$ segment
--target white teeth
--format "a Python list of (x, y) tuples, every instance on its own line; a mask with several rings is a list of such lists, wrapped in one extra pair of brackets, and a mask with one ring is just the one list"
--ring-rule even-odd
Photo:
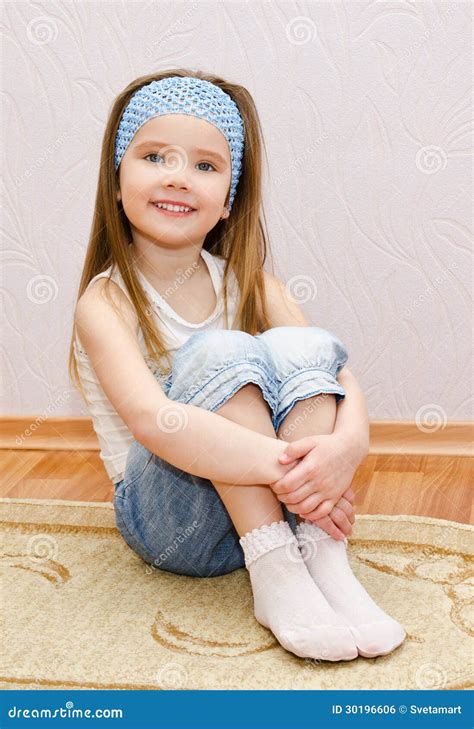
[(156, 206), (170, 211), (177, 212), (187, 212), (192, 210), (192, 208), (162, 203), (155, 203)]

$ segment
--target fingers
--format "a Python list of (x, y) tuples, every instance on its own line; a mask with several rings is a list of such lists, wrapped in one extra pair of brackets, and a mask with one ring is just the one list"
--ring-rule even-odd
[(355, 498), (355, 494), (352, 488), (350, 486), (343, 495), (344, 499), (345, 498), (352, 503), (354, 502)]
[[(321, 519), (325, 517), (330, 515), (331, 512), (335, 505), (333, 501), (329, 500), (325, 500), (320, 503), (318, 507), (309, 512), (314, 519)], [(306, 514), (305, 510), (300, 508), (302, 515), (308, 518)]]
[(335, 539), (340, 540), (344, 539), (346, 535), (338, 527), (332, 520), (330, 516), (326, 516), (313, 522), (317, 526), (327, 532), (331, 537)]
[[(304, 515), (305, 513), (313, 511), (322, 503), (324, 503), (322, 494), (316, 492), (309, 495), (301, 500), (297, 500), (293, 494), (287, 496), (289, 497), (282, 496), (278, 496), (279, 500), (284, 503), (290, 512)], [(318, 515), (322, 518), (325, 514)], [(296, 495), (299, 492), (295, 492)]]
[(295, 490), (288, 493), (279, 493), (270, 485), (275, 494), (278, 496), (279, 500), (284, 502), (286, 504), (297, 504), (301, 502), (306, 498), (315, 493), (312, 487), (311, 482), (307, 482)]
[(296, 463), (296, 465), (279, 480), (271, 484), (272, 489), (276, 495), (289, 494), (289, 493), (295, 491), (310, 480), (313, 468), (311, 460), (303, 459)]
[(352, 504), (344, 497), (340, 497), (342, 498), (338, 501), (334, 508), (339, 508), (343, 510), (351, 524), (355, 524), (355, 516)]
[(331, 512), (330, 517), (336, 525), (344, 534), (348, 536), (352, 534), (352, 525), (349, 519), (344, 511), (336, 506)]

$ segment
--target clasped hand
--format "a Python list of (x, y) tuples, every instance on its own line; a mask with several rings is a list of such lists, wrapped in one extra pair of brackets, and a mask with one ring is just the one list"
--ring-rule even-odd
[(351, 534), (355, 518), (353, 508), (354, 492), (350, 487), (358, 464), (349, 443), (339, 435), (333, 434), (327, 435), (309, 436), (290, 443), (279, 458), (280, 463), (287, 465), (294, 461), (295, 465), (285, 476), (269, 485), (280, 501), (284, 503), (289, 511), (313, 522), (332, 536), (340, 539)]

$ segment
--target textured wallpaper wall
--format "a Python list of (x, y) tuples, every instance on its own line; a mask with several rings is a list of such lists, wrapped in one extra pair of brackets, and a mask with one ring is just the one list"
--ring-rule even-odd
[(426, 430), (443, 427), (446, 421), (472, 419), (472, 245), (471, 2), (407, 2), (134, 2), (9, 2), (2, 4), (4, 181), (2, 295), (4, 314), (2, 412), (46, 417), (88, 414), (67, 375), (67, 357), (73, 308), (92, 217), (103, 128), (113, 99), (133, 78), (156, 69), (182, 66), (214, 72), (248, 87), (256, 102), (263, 126), (268, 162), (265, 170), (264, 201), (275, 273), (282, 278), (313, 324), (335, 331), (349, 349), (349, 364), (366, 394), (371, 419), (417, 420)]

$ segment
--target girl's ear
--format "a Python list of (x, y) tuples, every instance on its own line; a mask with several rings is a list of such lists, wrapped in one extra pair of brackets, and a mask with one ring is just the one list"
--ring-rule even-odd
[(117, 196), (117, 201), (121, 201), (121, 193), (119, 189), (117, 192), (116, 198)]
[(221, 220), (224, 219), (228, 218), (230, 214), (230, 211), (226, 208), (224, 208), (224, 211), (220, 218)]

